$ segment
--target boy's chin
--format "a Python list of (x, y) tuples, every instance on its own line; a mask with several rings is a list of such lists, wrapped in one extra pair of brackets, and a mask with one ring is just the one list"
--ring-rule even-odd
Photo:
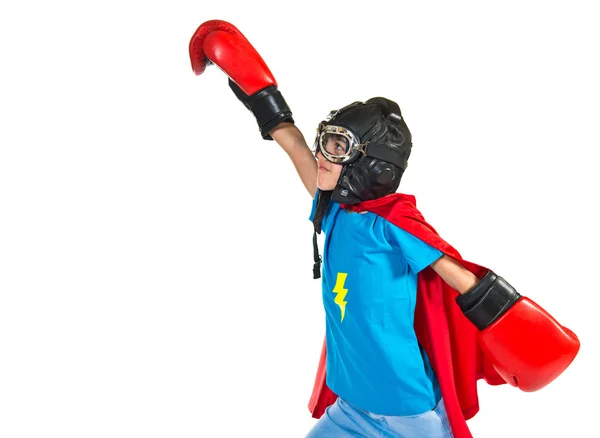
[(322, 191), (333, 191), (336, 185), (335, 183), (333, 184), (322, 183), (318, 182), (317, 185), (318, 188)]
[(326, 173), (319, 173), (317, 179), (317, 187), (322, 191), (330, 191), (334, 190), (337, 184), (337, 178), (333, 178), (329, 173), (325, 172)]

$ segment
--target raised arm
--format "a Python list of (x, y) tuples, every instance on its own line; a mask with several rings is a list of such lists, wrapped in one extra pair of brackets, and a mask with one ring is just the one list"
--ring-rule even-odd
[(297, 127), (291, 123), (283, 123), (279, 125), (270, 133), (272, 137), (282, 148), (287, 153), (300, 177), (302, 182), (310, 195), (314, 198), (317, 190), (317, 162), (313, 153), (307, 144), (304, 137)]
[(317, 167), (316, 160), (301, 133), (295, 125), (290, 108), (283, 97), (273, 76), (263, 59), (240, 31), (230, 23), (220, 20), (210, 20), (199, 26), (192, 38), (189, 46), (190, 58), (194, 72), (199, 76), (212, 62), (229, 76), (229, 85), (236, 96), (255, 117), (262, 137), (266, 140), (276, 140), (288, 155), (292, 161), (304, 185), (313, 198), (316, 192), (317, 176)]

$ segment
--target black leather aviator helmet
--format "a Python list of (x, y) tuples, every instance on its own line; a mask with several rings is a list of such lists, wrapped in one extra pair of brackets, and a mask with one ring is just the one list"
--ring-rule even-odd
[[(337, 111), (332, 111), (326, 119), (319, 124), (315, 141), (315, 153), (320, 151), (327, 161), (344, 165), (336, 187), (331, 195), (331, 199), (338, 203), (351, 204), (381, 197), (396, 191), (410, 155), (412, 144), (411, 134), (401, 114), (399, 106), (393, 101), (378, 96), (364, 102), (355, 102)], [(328, 151), (326, 147), (329, 136), (337, 136), (338, 144), (345, 144), (345, 150)]]

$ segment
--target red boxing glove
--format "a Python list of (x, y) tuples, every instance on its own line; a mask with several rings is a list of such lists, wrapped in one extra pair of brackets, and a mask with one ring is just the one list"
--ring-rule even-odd
[(201, 75), (209, 63), (214, 63), (230, 77), (230, 86), (238, 98), (256, 117), (263, 139), (271, 140), (269, 132), (279, 124), (283, 122), (294, 123), (291, 111), (277, 87), (277, 83), (263, 59), (239, 30), (230, 23), (220, 20), (210, 20), (200, 25), (192, 37), (189, 46), (190, 57), (192, 68), (196, 75)]
[(573, 332), (559, 324), (556, 320), (537, 304), (526, 297), (523, 297), (495, 322), (481, 333), (481, 339), (484, 352), (491, 358), (495, 368), (506, 382), (527, 392), (532, 392), (542, 388), (558, 377), (570, 364), (574, 359), (580, 347), (579, 340)]
[(515, 289), (502, 278), (490, 271), (467, 293), (457, 297), (457, 301), (466, 316), (481, 330), (480, 339), (484, 352), (490, 359), (495, 368), (506, 382), (527, 392), (539, 390), (557, 378), (571, 363), (579, 351), (580, 345), (578, 338), (571, 330), (562, 326), (549, 314), (533, 301), (517, 293)]

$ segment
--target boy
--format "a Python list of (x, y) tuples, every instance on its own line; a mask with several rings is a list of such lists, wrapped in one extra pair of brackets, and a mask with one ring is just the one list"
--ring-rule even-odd
[(293, 120), (291, 112), (266, 64), (243, 35), (228, 22), (213, 20), (199, 26), (189, 45), (193, 70), (200, 75), (209, 61), (218, 65), (229, 77), (230, 86), (240, 101), (255, 115), (263, 138), (275, 141), (286, 151), (314, 202), (310, 217), (314, 224), (315, 278), (320, 277), (321, 263), (315, 235), (324, 230), (323, 299), (326, 312), (326, 340), (309, 408), (318, 421), (308, 436), (312, 438), (330, 436), (471, 437), (465, 421), (477, 412), (476, 380), (483, 377), (491, 384), (509, 383), (531, 392), (549, 384), (572, 362), (579, 348), (577, 337), (531, 300), (521, 296), (510, 284), (487, 268), (463, 260), (457, 251), (441, 238), (416, 209), (414, 197), (396, 193), (412, 147), (410, 132), (396, 103), (380, 97), (354, 103), (331, 113), (318, 127), (314, 151), (309, 148)]

